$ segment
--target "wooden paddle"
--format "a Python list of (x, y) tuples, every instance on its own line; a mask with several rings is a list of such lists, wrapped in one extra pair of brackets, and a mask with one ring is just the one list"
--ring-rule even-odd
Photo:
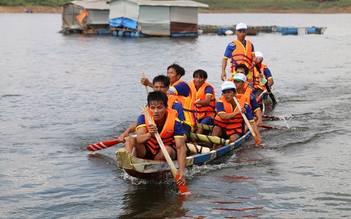
[[(272, 100), (273, 101), (273, 105), (277, 104), (277, 102), (274, 95), (273, 94), (268, 84), (268, 81), (264, 84), (268, 93), (268, 94)], [(260, 75), (261, 75), (263, 74), (258, 66), (259, 65), (255, 65), (256, 69), (258, 70)]]
[[(170, 157), (168, 152), (164, 145), (162, 140), (158, 132), (156, 132), (155, 135), (156, 138), (160, 147), (167, 162), (174, 177), (176, 182), (177, 182), (180, 177), (179, 173), (178, 173), (174, 164), (171, 158)], [(182, 195), (189, 195), (191, 194), (186, 186), (186, 185), (177, 185)], [(150, 124), (153, 124), (153, 122), (148, 112), (144, 106), (142, 106), (142, 109), (147, 119)]]
[(241, 109), (242, 109), (235, 96), (234, 98), (233, 98), (239, 110), (239, 111), (243, 118), (251, 133), (254, 139), (256, 144), (260, 144), (261, 142), (256, 134), (252, 128), (249, 121), (248, 120), (245, 114), (243, 113), (242, 113)]
[[(113, 140), (108, 140), (101, 142), (100, 142), (87, 146), (87, 149), (90, 151), (95, 151), (104, 149), (115, 145), (119, 143), (120, 143), (119, 139), (111, 139)], [(135, 133), (134, 135), (130, 135), (133, 137), (136, 137)]]
[[(145, 85), (146, 93), (148, 96), (149, 92), (148, 87)], [(142, 77), (145, 78), (144, 72), (142, 72)]]
[(119, 143), (120, 143), (119, 139), (111, 139), (113, 140), (108, 140), (101, 142), (100, 142), (87, 146), (87, 149), (90, 151), (95, 151), (104, 149), (115, 145)]

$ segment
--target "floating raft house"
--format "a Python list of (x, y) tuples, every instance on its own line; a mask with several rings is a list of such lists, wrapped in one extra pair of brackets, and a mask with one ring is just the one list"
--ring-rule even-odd
[(98, 33), (98, 30), (109, 30), (109, 24), (108, 19), (110, 11), (109, 10), (109, 5), (106, 1), (90, 0), (83, 1), (73, 1), (67, 4), (62, 5), (62, 28), (61, 33)]
[(208, 5), (189, 0), (170, 0), (166, 1), (154, 0), (111, 0), (110, 5), (109, 24), (114, 35), (121, 36), (168, 36), (172, 37), (191, 36), (198, 36), (198, 7), (208, 8)]

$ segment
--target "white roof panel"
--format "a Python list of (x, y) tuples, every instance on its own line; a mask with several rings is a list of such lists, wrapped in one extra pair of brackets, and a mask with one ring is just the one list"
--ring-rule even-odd
[(190, 7), (210, 7), (206, 4), (200, 3), (194, 1), (188, 0), (129, 0), (127, 1), (133, 2), (139, 5), (159, 6), (173, 6)]
[(72, 4), (74, 4), (82, 7), (86, 9), (90, 9), (105, 10), (109, 10), (109, 4), (106, 3), (108, 2), (100, 1), (73, 1), (69, 3)]

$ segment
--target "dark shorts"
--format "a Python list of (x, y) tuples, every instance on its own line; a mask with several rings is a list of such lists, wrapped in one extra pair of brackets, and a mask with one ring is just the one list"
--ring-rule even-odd
[(213, 118), (208, 116), (209, 117), (206, 117), (198, 121), (198, 123), (203, 124), (210, 125), (214, 125), (214, 119)]
[(187, 137), (187, 141), (191, 140), (190, 139), (190, 136), (191, 128), (188, 124), (184, 123), (182, 123), (182, 128), (183, 126), (184, 135), (185, 133)]
[(155, 157), (157, 153), (155, 154), (152, 153), (149, 147), (144, 144), (144, 145), (146, 152), (143, 158), (145, 159), (149, 159), (154, 160), (154, 156)]

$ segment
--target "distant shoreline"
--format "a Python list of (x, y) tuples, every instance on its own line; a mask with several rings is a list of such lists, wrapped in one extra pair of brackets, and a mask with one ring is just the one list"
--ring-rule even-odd
[[(300, 14), (298, 13), (305, 14), (328, 14), (347, 13), (351, 13), (351, 7), (346, 7), (348, 8), (332, 8), (326, 9), (322, 11), (314, 10), (303, 10), (305, 9), (297, 10), (271, 10), (263, 9), (246, 11), (234, 10), (230, 9), (216, 10), (198, 9), (200, 14), (213, 13), (211, 14), (220, 13), (291, 13)], [(59, 13), (63, 12), (61, 7), (56, 7), (34, 6), (0, 6), (0, 13), (26, 13), (25, 10), (31, 10), (33, 14), (34, 13)]]

